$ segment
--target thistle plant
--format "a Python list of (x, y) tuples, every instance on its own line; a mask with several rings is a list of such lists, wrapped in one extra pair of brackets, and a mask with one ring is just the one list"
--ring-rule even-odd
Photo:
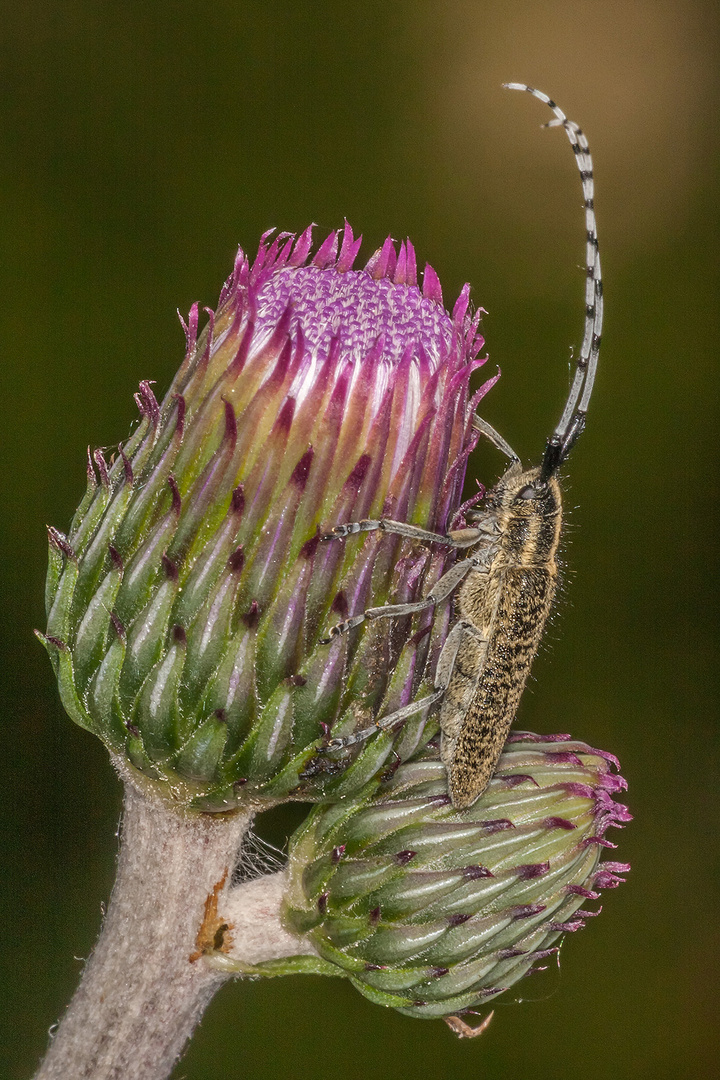
[[(242, 252), (201, 332), (197, 304), (186, 321), (186, 357), (161, 403), (147, 381), (135, 396), (141, 420), (116, 453), (88, 452), (86, 493), (67, 533), (49, 529), (48, 624), (43, 635), (68, 715), (105, 743), (126, 791), (117, 882), (100, 940), (37, 1077), (166, 1077), (213, 994), (227, 978), (311, 971), (348, 978), (366, 997), (414, 1017), (457, 1019), (508, 988), (554, 950), (561, 934), (580, 928), (599, 889), (619, 883), (624, 864), (598, 862), (607, 829), (629, 816), (611, 797), (624, 786), (608, 756), (565, 737), (513, 736), (487, 792), (467, 811), (452, 810), (438, 747), (436, 718), (427, 710), (340, 753), (327, 753), (328, 744), (427, 694), (452, 615), (451, 603), (409, 618), (376, 620), (326, 641), (328, 626), (370, 605), (415, 601), (447, 570), (455, 555), (379, 532), (329, 544), (321, 539), (335, 524), (385, 515), (438, 532), (463, 524), (462, 485), (475, 440), (471, 418), (495, 377), (470, 390), (483, 344), (467, 286), (448, 312), (436, 273), (427, 265), (419, 285), (413, 245), (387, 240), (362, 269), (354, 268), (360, 244), (347, 224), (312, 251), (312, 234), (264, 236), (254, 261)], [(290, 842), (287, 868), (238, 883), (232, 875), (253, 816), (288, 799), (316, 804)]]

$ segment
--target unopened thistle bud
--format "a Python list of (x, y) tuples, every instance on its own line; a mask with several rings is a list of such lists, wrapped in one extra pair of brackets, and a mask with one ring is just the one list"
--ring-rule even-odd
[(482, 343), (466, 286), (450, 314), (445, 310), (437, 274), (427, 265), (419, 287), (413, 246), (387, 241), (362, 270), (352, 269), (360, 243), (347, 225), (311, 254), (311, 235), (264, 237), (253, 263), (240, 251), (233, 272), (199, 337), (197, 305), (189, 312), (186, 358), (161, 404), (146, 381), (135, 396), (142, 420), (128, 441), (113, 455), (88, 453), (88, 490), (66, 536), (51, 528), (45, 643), (55, 667), (65, 708), (75, 722), (98, 735), (115, 755), (177, 804), (211, 812), (230, 809), (239, 803), (342, 796), (365, 785), (392, 752), (405, 758), (420, 743), (425, 717), (414, 718), (400, 733), (381, 733), (329, 770), (316, 751), (323, 737), (344, 735), (413, 700), (433, 666), (449, 626), (451, 604), (416, 620), (381, 620), (322, 644), (328, 626), (368, 605), (416, 600), (442, 573), (449, 556), (379, 533), (338, 544), (321, 543), (320, 537), (336, 524), (384, 514), (443, 533), (458, 507), (468, 453), (473, 447), (471, 416), (484, 387), (471, 398), (469, 384)]
[(584, 906), (603, 889), (621, 884), (627, 864), (599, 861), (603, 848), (616, 846), (604, 837), (609, 825), (621, 826), (631, 815), (612, 796), (626, 786), (611, 756), (565, 736), (543, 737), (519, 733), (511, 736), (488, 788), (471, 808), (456, 812), (449, 801), (445, 771), (433, 741), (385, 777), (376, 779), (355, 800), (316, 806), (291, 842), (284, 920), (291, 930), (302, 935), (324, 965), (319, 970), (349, 978), (361, 993), (375, 1002), (421, 1018), (444, 1017), (481, 1007), (535, 969), (546, 957), (557, 953), (560, 935), (580, 929), (587, 917), (599, 913)]

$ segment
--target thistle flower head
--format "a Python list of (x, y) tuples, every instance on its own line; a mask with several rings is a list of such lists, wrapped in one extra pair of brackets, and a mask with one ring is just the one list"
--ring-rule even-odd
[(599, 912), (585, 908), (602, 890), (621, 884), (627, 864), (599, 861), (603, 849), (616, 846), (604, 837), (609, 825), (620, 826), (631, 816), (612, 796), (627, 785), (615, 771), (615, 759), (567, 736), (536, 736), (519, 732), (511, 736), (488, 788), (471, 808), (457, 812), (450, 803), (439, 751), (432, 741), (385, 778), (378, 777), (353, 801), (316, 806), (291, 842), (285, 917), (290, 929), (303, 935), (327, 966), (326, 972), (346, 976), (368, 999), (420, 1018), (436, 1018), (472, 1010), (496, 997), (557, 952), (561, 935), (580, 929), (587, 918)]
[(229, 810), (241, 800), (313, 799), (355, 791), (372, 777), (393, 749), (405, 758), (421, 740), (424, 719), (407, 724), (399, 735), (384, 734), (355, 751), (339, 774), (317, 766), (316, 751), (323, 734), (343, 735), (415, 697), (447, 633), (450, 606), (415, 622), (383, 620), (322, 645), (327, 626), (374, 603), (411, 601), (441, 575), (448, 557), (381, 534), (322, 544), (319, 537), (336, 524), (384, 514), (436, 530), (447, 528), (459, 502), (467, 457), (474, 444), (470, 422), (475, 403), (489, 382), (471, 398), (468, 386), (482, 343), (466, 286), (450, 314), (444, 309), (438, 277), (428, 265), (419, 288), (413, 245), (386, 242), (361, 271), (353, 269), (360, 242), (347, 224), (311, 254), (311, 234), (264, 236), (252, 263), (241, 250), (217, 306), (198, 336), (198, 305), (189, 312), (185, 360), (161, 404), (146, 381), (135, 396), (142, 419), (131, 437), (112, 457), (88, 453), (88, 488), (67, 535), (49, 529), (48, 626), (43, 638), (55, 666), (65, 707), (75, 721), (100, 736), (112, 751), (179, 804), (203, 810)]

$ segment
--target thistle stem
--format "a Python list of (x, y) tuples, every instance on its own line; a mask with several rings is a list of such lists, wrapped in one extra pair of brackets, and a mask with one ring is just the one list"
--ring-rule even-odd
[[(191, 815), (175, 811), (142, 793), (127, 781), (117, 878), (100, 938), (85, 968), (81, 982), (34, 1080), (161, 1080), (168, 1076), (209, 1002), (228, 976), (211, 969), (202, 958), (202, 929), (212, 942), (213, 924), (210, 917), (226, 899), (239, 847), (252, 819), (250, 812), (221, 815)], [(271, 886), (267, 903), (263, 904), (261, 883), (254, 881), (233, 890), (233, 911), (241, 915), (243, 891), (248, 889), (248, 910), (234, 945), (244, 952), (240, 937), (247, 934), (250, 960), (297, 951), (297, 942), (286, 935), (278, 921), (279, 892)], [(230, 941), (233, 931), (225, 928), (224, 932)]]

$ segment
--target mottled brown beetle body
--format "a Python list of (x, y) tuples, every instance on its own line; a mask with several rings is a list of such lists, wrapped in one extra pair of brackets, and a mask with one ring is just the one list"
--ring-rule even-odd
[[(542, 637), (556, 588), (558, 572), (556, 558), (562, 523), (561, 491), (554, 477), (542, 488), (534, 489), (541, 469), (523, 470), (514, 462), (488, 496), (488, 516), (492, 516), (499, 537), (487, 554), (491, 555), (487, 570), (471, 570), (459, 589), (455, 603), (457, 618), (468, 625), (462, 636), (440, 708), (441, 755), (448, 772), (451, 798), (457, 809), (471, 805), (487, 786), (506, 740)], [(538, 491), (534, 498), (517, 498), (518, 493), (530, 488)]]
[(372, 619), (411, 616), (454, 597), (456, 619), (445, 641), (434, 672), (434, 692), (344, 738), (327, 740), (320, 751), (340, 750), (369, 737), (377, 730), (391, 729), (413, 715), (439, 706), (442, 760), (447, 770), (450, 795), (455, 808), (467, 808), (482, 794), (490, 780), (512, 724), (542, 636), (556, 588), (558, 571), (556, 558), (562, 525), (562, 499), (557, 473), (583, 430), (598, 361), (603, 313), (602, 283), (595, 217), (592, 161), (584, 134), (547, 95), (524, 84), (508, 84), (508, 88), (526, 91), (549, 106), (556, 117), (545, 126), (562, 126), (573, 147), (582, 182), (586, 230), (586, 270), (584, 334), (570, 390), (560, 421), (547, 443), (541, 466), (525, 470), (507, 442), (485, 421), (475, 415), (472, 424), (511, 459), (511, 465), (489, 493), (484, 510), (467, 513), (468, 527), (442, 535), (390, 519), (368, 520), (337, 526), (324, 539), (329, 540), (360, 532), (384, 531), (424, 544), (439, 544), (464, 553), (420, 601), (369, 609), (332, 627), (327, 640)]

